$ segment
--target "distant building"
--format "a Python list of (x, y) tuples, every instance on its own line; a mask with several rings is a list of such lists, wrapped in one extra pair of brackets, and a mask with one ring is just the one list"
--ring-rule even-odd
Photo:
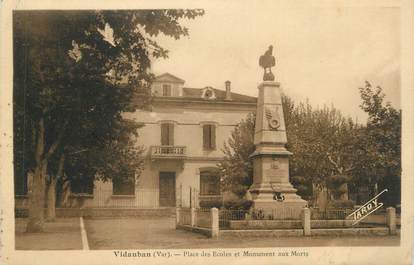
[(228, 80), (224, 85), (225, 89), (221, 90), (210, 87), (200, 88), (184, 87), (185, 81), (168, 73), (156, 77), (152, 87), (152, 92), (155, 96), (151, 112), (140, 110), (134, 113), (127, 113), (125, 117), (143, 123), (144, 127), (139, 130), (139, 144), (146, 147), (146, 158), (143, 172), (136, 179), (136, 183), (125, 183), (95, 182), (94, 195), (85, 200), (85, 206), (94, 207), (114, 207), (121, 206), (148, 208), (169, 207), (182, 206), (186, 207), (197, 204), (199, 198), (209, 199), (220, 196), (220, 190), (217, 163), (223, 160), (223, 144), (227, 141), (236, 125), (250, 113), (256, 110), (256, 98), (231, 92), (231, 84)]

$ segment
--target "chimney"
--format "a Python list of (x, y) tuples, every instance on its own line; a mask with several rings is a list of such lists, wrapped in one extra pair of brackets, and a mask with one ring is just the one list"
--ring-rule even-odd
[(226, 94), (225, 99), (226, 100), (231, 100), (231, 82), (227, 80), (228, 81), (225, 81)]

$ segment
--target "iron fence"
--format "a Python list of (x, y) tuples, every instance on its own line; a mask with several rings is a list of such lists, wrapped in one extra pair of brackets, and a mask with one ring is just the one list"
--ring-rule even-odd
[(191, 209), (189, 208), (181, 208), (180, 211), (180, 224), (183, 225), (191, 225)]
[[(274, 209), (273, 209), (271, 214), (267, 216), (266, 217), (262, 219), (275, 220), (295, 220), (299, 219), (301, 215), (302, 209), (297, 207), (278, 207)], [(256, 218), (254, 219), (258, 219), (260, 218)]]
[(186, 156), (186, 147), (184, 146), (152, 146), (150, 147), (151, 153), (151, 158), (161, 158), (165, 157), (178, 158), (182, 158)]
[(199, 202), (203, 201), (208, 202), (221, 202), (223, 205), (223, 195), (207, 195), (199, 194), (198, 198)]
[[(302, 213), (302, 209), (293, 207), (281, 207), (274, 209), (270, 214), (269, 211), (255, 210), (251, 211), (247, 210), (231, 210), (223, 209), (219, 210), (219, 225), (221, 229), (225, 229), (229, 227), (231, 221), (250, 220), (300, 220)], [(347, 216), (353, 212), (353, 209), (336, 209), (330, 208), (323, 211), (317, 208), (311, 208), (311, 219), (316, 220), (344, 220)]]
[(200, 208), (196, 209), (196, 225), (197, 227), (210, 228), (211, 226), (211, 209), (207, 208)]
[(349, 208), (328, 208), (324, 209), (314, 208), (310, 208), (311, 210), (311, 219), (316, 220), (345, 220), (347, 216), (351, 214), (354, 210)]
[(250, 215), (249, 211), (245, 210), (231, 210), (221, 209), (223, 210), (219, 210), (219, 227), (222, 228), (228, 228), (230, 225), (230, 221), (237, 220), (244, 220)]

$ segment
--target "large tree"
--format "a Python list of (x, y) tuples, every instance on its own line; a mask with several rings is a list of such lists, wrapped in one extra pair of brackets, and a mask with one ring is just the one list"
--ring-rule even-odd
[(384, 100), (385, 95), (380, 86), (374, 87), (367, 81), (364, 87), (359, 88), (362, 100), (361, 107), (368, 115), (367, 125), (357, 144), (358, 148), (355, 154), (357, 158), (355, 162), (356, 164), (352, 174), (356, 177), (355, 182), (355, 186), (367, 186), (371, 188), (371, 196), (379, 192), (379, 189), (387, 189), (390, 191), (384, 195), (386, 204), (394, 205), (400, 203), (401, 189), (401, 111), (394, 108), (389, 102), (385, 103)]
[(350, 119), (343, 117), (339, 110), (332, 107), (314, 108), (308, 102), (295, 105), (291, 103), (285, 105), (293, 105), (286, 115), (286, 120), (288, 143), (288, 148), (293, 154), (290, 163), (290, 170), (294, 176), (301, 176), (310, 183), (317, 189), (325, 191), (327, 187), (331, 188), (338, 185), (331, 185), (338, 182), (344, 183), (350, 180), (350, 175), (354, 165), (354, 152), (358, 135), (359, 126)]
[[(29, 222), (26, 231), (41, 231), (43, 227), (43, 208), (45, 204), (45, 189), (47, 179), (49, 184), (54, 185), (54, 178), (61, 174), (68, 156), (88, 150), (88, 156), (95, 156), (94, 163), (100, 163), (103, 167), (94, 166), (94, 170), (110, 178), (111, 169), (123, 170), (123, 162), (114, 154), (126, 152), (138, 154), (139, 150), (127, 149), (134, 137), (129, 133), (136, 130), (136, 124), (123, 118), (122, 113), (134, 110), (147, 102), (151, 81), (153, 77), (149, 70), (152, 58), (167, 57), (168, 53), (153, 39), (160, 33), (177, 39), (188, 34), (188, 30), (180, 24), (180, 19), (187, 18), (191, 19), (203, 14), (202, 10), (133, 10), (123, 11), (15, 11), (13, 15), (14, 31), (14, 91), (15, 175), (29, 175)], [(115, 158), (114, 163), (105, 164)]]
[[(291, 180), (298, 189), (301, 195), (309, 196), (313, 184), (319, 188), (324, 188), (332, 183), (336, 183), (339, 179), (349, 181), (346, 177), (352, 171), (353, 152), (359, 128), (352, 120), (344, 118), (338, 110), (332, 107), (327, 107), (315, 109), (307, 102), (296, 105), (289, 97), (283, 95), (282, 100), (285, 117), (288, 141), (287, 149), (294, 153), (290, 160), (290, 172)], [(252, 162), (249, 156), (254, 150), (253, 140), (254, 130), (254, 116), (250, 116), (236, 127), (224, 148), (225, 158), (223, 162), (219, 164), (222, 174), (222, 186), (225, 191), (229, 190), (242, 197), (252, 182)]]
[[(288, 142), (287, 147), (293, 154), (290, 160), (290, 174), (291, 180), (302, 196), (310, 195), (310, 190), (314, 187), (321, 190), (329, 188), (334, 198), (339, 198), (343, 191), (344, 183), (349, 183), (353, 189), (357, 191), (357, 187), (366, 187), (372, 192), (371, 196), (378, 192), (378, 189), (388, 189), (385, 202), (394, 205), (400, 203), (401, 173), (401, 111), (395, 109), (388, 103), (384, 103), (385, 96), (380, 87), (373, 88), (370, 83), (366, 82), (365, 87), (359, 88), (362, 101), (361, 108), (370, 116), (366, 125), (357, 124), (350, 119), (344, 117), (338, 110), (333, 107), (313, 108), (308, 102), (296, 104), (288, 97), (284, 96), (282, 100), (284, 111)], [(249, 156), (253, 150), (254, 119), (250, 117), (237, 126), (224, 148), (225, 158), (223, 162), (219, 164), (222, 173), (223, 189), (232, 191), (240, 196), (244, 195), (252, 181), (252, 162)]]
[(240, 198), (244, 197), (253, 180), (253, 167), (252, 162), (249, 156), (253, 153), (255, 148), (253, 142), (254, 134), (255, 118), (255, 114), (249, 114), (246, 119), (241, 121), (232, 132), (230, 137), (224, 145), (223, 151), (225, 158), (218, 166), (220, 170), (221, 182), (221, 188), (222, 192), (231, 192)]

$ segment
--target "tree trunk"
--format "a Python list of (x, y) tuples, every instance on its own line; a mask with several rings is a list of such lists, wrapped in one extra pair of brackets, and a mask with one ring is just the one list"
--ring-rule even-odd
[(316, 195), (315, 205), (322, 211), (325, 211), (328, 205), (329, 197), (328, 190), (326, 186), (327, 185), (321, 184), (319, 185), (314, 185), (313, 187), (314, 195)]
[(62, 154), (60, 158), (57, 172), (57, 176), (55, 176), (51, 175), (47, 191), (47, 208), (46, 217), (47, 221), (54, 221), (56, 217), (56, 196), (57, 178), (61, 178), (63, 174), (64, 159), (64, 155)]
[(45, 146), (45, 131), (44, 118), (40, 118), (37, 125), (36, 130), (34, 130), (35, 137), (36, 141), (35, 146), (35, 162), (36, 162), (33, 175), (32, 182), (31, 192), (29, 194), (29, 220), (26, 229), (27, 232), (39, 232), (43, 231), (44, 223), (45, 192), (46, 178), (47, 173), (48, 161), (49, 157), (55, 152), (64, 134), (64, 127), (61, 131), (59, 135), (57, 140), (53, 143), (46, 153)]
[(44, 219), (45, 185), (45, 177), (47, 168), (47, 164), (48, 163), (44, 162), (36, 167), (32, 178), (30, 190), (29, 195), (29, 221), (27, 225), (26, 232), (42, 232), (44, 227)]
[(343, 183), (339, 188), (341, 192), (340, 198), (338, 199), (343, 200), (349, 200), (349, 194), (348, 183)]
[(36, 163), (32, 177), (31, 181), (31, 185), (29, 195), (29, 220), (26, 229), (27, 232), (39, 232), (43, 231), (44, 225), (44, 214), (45, 192), (45, 178), (47, 171), (47, 160), (43, 160), (44, 150), (44, 139), (45, 135), (44, 126), (44, 121), (42, 117), (38, 123), (38, 127), (35, 132), (36, 136), (36, 142), (35, 159)]
[(49, 221), (54, 221), (56, 217), (55, 204), (56, 206), (56, 177), (52, 176), (51, 176), (47, 191), (47, 203), (46, 220)]
[(66, 179), (67, 180), (63, 180), (62, 189), (60, 199), (60, 203), (59, 201), (60, 207), (71, 207), (70, 200), (70, 192), (71, 194), (70, 187), (70, 181)]

